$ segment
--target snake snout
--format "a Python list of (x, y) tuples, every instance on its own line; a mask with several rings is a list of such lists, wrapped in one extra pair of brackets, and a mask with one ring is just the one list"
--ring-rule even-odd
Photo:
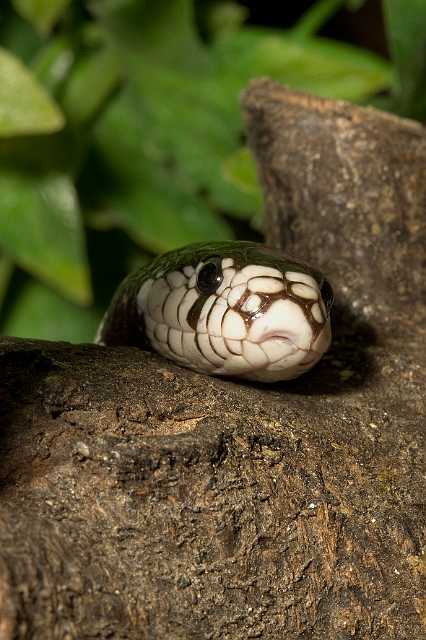
[(284, 344), (292, 345), (295, 349), (307, 350), (310, 346), (313, 335), (311, 326), (305, 316), (301, 307), (295, 302), (289, 299), (281, 299), (274, 302), (266, 312), (252, 323), (248, 336), (249, 340), (259, 343), (269, 342), (272, 340), (278, 341)]

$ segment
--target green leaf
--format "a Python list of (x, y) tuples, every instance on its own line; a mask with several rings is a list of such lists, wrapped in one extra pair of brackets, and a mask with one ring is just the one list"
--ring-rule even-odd
[(3, 171), (0, 175), (0, 191), (2, 195), (2, 205), (0, 211), (0, 244), (5, 254), (14, 260), (22, 267), (43, 280), (71, 299), (82, 304), (88, 304), (91, 299), (91, 293), (88, 267), (84, 244), (84, 239), (77, 199), (73, 186), (68, 177), (61, 175), (33, 176)]
[(205, 19), (207, 29), (210, 34), (217, 35), (236, 30), (240, 28), (249, 15), (249, 10), (236, 2), (225, 0), (220, 0), (210, 5), (207, 5)]
[(102, 20), (108, 31), (115, 46), (119, 48), (123, 55), (133, 59), (136, 66), (142, 58), (146, 63), (170, 66), (174, 68), (185, 68), (190, 69), (203, 67), (207, 61), (207, 52), (196, 32), (194, 25), (193, 4), (192, 0), (135, 0), (111, 1), (99, 0), (93, 3), (92, 8)]
[(226, 223), (209, 209), (202, 201), (163, 184), (155, 188), (155, 181), (148, 183), (141, 182), (134, 190), (128, 189), (110, 199), (110, 206), (114, 207), (113, 214), (118, 225), (126, 230), (134, 241), (153, 252), (160, 253), (177, 248), (189, 243), (210, 240), (228, 240), (233, 238), (231, 231)]
[[(331, 98), (361, 101), (378, 92), (390, 87), (392, 80), (392, 70), (390, 65), (383, 59), (371, 53), (353, 46), (318, 37), (300, 39), (288, 33), (256, 28), (246, 28), (218, 40), (215, 49), (215, 55), (224, 86), (236, 85), (240, 90), (251, 78), (267, 75), (294, 88)], [(229, 65), (229, 60), (234, 60), (233, 64)]]
[(42, 44), (42, 36), (36, 32), (30, 23), (15, 13), (6, 11), (0, 13), (1, 17), (0, 26), (0, 42), (2, 47), (16, 56), (26, 64), (30, 62), (33, 57)]
[(80, 125), (90, 120), (98, 113), (119, 84), (121, 77), (121, 67), (116, 52), (108, 48), (104, 48), (80, 60), (75, 66), (66, 85), (62, 100), (62, 105), (68, 119), (71, 123)]
[(242, 147), (228, 157), (224, 162), (222, 166), (223, 173), (225, 180), (237, 187), (240, 191), (251, 195), (257, 201), (257, 212), (261, 213), (263, 200), (262, 193), (257, 174), (255, 162), (252, 155), (247, 147)]
[(94, 131), (98, 154), (106, 166), (104, 175), (98, 176), (92, 171), (93, 181), (103, 186), (101, 193), (104, 203), (100, 209), (103, 221), (107, 210), (109, 220), (126, 230), (135, 242), (154, 252), (166, 251), (190, 242), (211, 239), (230, 239), (232, 235), (228, 227), (208, 206), (189, 177), (182, 174), (174, 162), (162, 157), (162, 150), (155, 148), (155, 139), (146, 135), (150, 130), (149, 124), (133, 103), (129, 94), (125, 92), (109, 109)]
[(341, 7), (345, 2), (345, 0), (318, 0), (306, 11), (305, 11), (292, 30), (293, 35), (302, 38), (309, 37), (315, 35), (321, 28)]
[(45, 34), (49, 33), (54, 25), (63, 14), (70, 3), (70, 0), (13, 0), (13, 4), (15, 9), (19, 14), (30, 22), (40, 33)]
[[(237, 151), (242, 127), (239, 109), (239, 94), (252, 77), (267, 75), (298, 88), (337, 98), (361, 99), (388, 85), (390, 81), (389, 66), (374, 55), (366, 53), (352, 47), (312, 38), (301, 42), (287, 35), (277, 34), (268, 30), (245, 29), (219, 39), (213, 48), (211, 70), (203, 73), (183, 71), (162, 66), (146, 65), (141, 60), (131, 76), (133, 86), (121, 99), (120, 113), (108, 118), (103, 131), (104, 136), (109, 128), (110, 144), (109, 161), (121, 167), (122, 175), (133, 175), (138, 166), (146, 164), (159, 182), (165, 167), (170, 167), (164, 179), (167, 193), (167, 184), (174, 183), (177, 190), (195, 196), (202, 192), (210, 205), (236, 216), (251, 218), (259, 212), (259, 198), (254, 192), (243, 189), (237, 180), (229, 180), (223, 171), (227, 158)], [(154, 184), (152, 177), (145, 175), (145, 189)], [(126, 140), (126, 148), (120, 149)]]
[(176, 183), (193, 193), (205, 192), (208, 200), (215, 207), (245, 218), (251, 217), (257, 204), (249, 194), (242, 192), (224, 179), (222, 172), (222, 162), (238, 148), (242, 126), (238, 102), (241, 86), (233, 81), (231, 87), (222, 86), (220, 76), (201, 75), (156, 68), (144, 69), (143, 77), (134, 79), (135, 97), (132, 105), (139, 120), (141, 143), (149, 160), (153, 165), (170, 166)]
[(31, 74), (18, 59), (5, 50), (0, 48), (0, 136), (5, 137), (27, 134), (49, 133), (61, 129), (64, 124), (64, 119), (59, 109)]
[(53, 95), (57, 95), (63, 87), (73, 65), (75, 60), (75, 52), (71, 42), (70, 38), (63, 36), (49, 39), (48, 43), (39, 50), (32, 62), (32, 69), (35, 76), (49, 91)]
[(243, 191), (253, 194), (261, 200), (261, 192), (256, 170), (255, 162), (248, 148), (243, 146), (226, 159), (223, 165), (223, 173), (226, 179), (235, 184)]
[(396, 101), (396, 109), (400, 114), (422, 120), (426, 120), (426, 0), (384, 0), (384, 10), (387, 27), (388, 38), (392, 56), (397, 72), (397, 81), (394, 88), (394, 93)]
[[(228, 157), (238, 149), (242, 127), (239, 109), (239, 95), (252, 78), (267, 75), (294, 88), (333, 98), (361, 101), (390, 85), (392, 76), (390, 66), (378, 57), (351, 46), (317, 38), (304, 39), (303, 43), (285, 34), (259, 29), (243, 29), (218, 40), (212, 50), (214, 65), (212, 73), (199, 76), (151, 70), (145, 72), (137, 87), (142, 98), (141, 117), (145, 123), (145, 145), (151, 140), (151, 146), (161, 159), (172, 158), (182, 175), (181, 180), (189, 179), (199, 188), (207, 190), (210, 199), (215, 206), (232, 214), (250, 218), (259, 210), (259, 198), (243, 189), (238, 182), (227, 180), (222, 169)], [(144, 96), (142, 82), (147, 88)], [(173, 96), (173, 100), (168, 100), (167, 96)]]
[(53, 340), (63, 340), (73, 342), (93, 342), (97, 327), (101, 319), (102, 313), (94, 308), (84, 309), (72, 304), (41, 283), (29, 279), (24, 285), (20, 287), (10, 306), (7, 310), (1, 328), (1, 334), (20, 337)]
[[(268, 75), (293, 87), (332, 97), (361, 100), (390, 85), (391, 74), (389, 65), (378, 57), (350, 46), (316, 38), (305, 38), (302, 42), (290, 34), (266, 29), (242, 29), (218, 38), (208, 52), (210, 57), (200, 65), (182, 55), (154, 57), (149, 34), (144, 39), (146, 23), (137, 41), (124, 29), (111, 28), (115, 42), (123, 53), (123, 64), (129, 69), (129, 87), (120, 99), (120, 107), (115, 106), (98, 131), (97, 137), (101, 152), (113, 169), (112, 175), (132, 176), (132, 185), (139, 183), (153, 210), (168, 209), (158, 202), (174, 199), (182, 211), (186, 210), (185, 200), (190, 196), (205, 209), (223, 210), (237, 217), (252, 218), (259, 210), (259, 198), (254, 192), (244, 189), (238, 180), (230, 180), (225, 170), (227, 159), (240, 148), (242, 125), (239, 108), (239, 94), (252, 77)], [(156, 33), (165, 33), (162, 18), (169, 13), (161, 0), (152, 10), (158, 23)], [(124, 207), (116, 200), (113, 211), (107, 208), (109, 218)], [(133, 186), (129, 188), (132, 211), (136, 198)], [(109, 153), (104, 152), (105, 138), (109, 139)], [(123, 6), (135, 8), (134, 2), (125, 2)], [(175, 8), (181, 5), (181, 1), (169, 3)]]
[(328, 22), (331, 17), (335, 14), (344, 6), (349, 10), (354, 12), (360, 9), (366, 0), (317, 0), (313, 5), (304, 12), (291, 31), (292, 34), (300, 38), (310, 37), (318, 33), (323, 26)]

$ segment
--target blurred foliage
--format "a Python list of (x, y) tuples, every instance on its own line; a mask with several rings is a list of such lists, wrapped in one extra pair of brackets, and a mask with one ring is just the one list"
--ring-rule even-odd
[(262, 201), (254, 163), (243, 143), (243, 130), (239, 108), (239, 93), (253, 77), (267, 75), (294, 88), (329, 97), (369, 103), (380, 93), (388, 109), (424, 120), (426, 116), (425, 46), (426, 3), (422, 0), (383, 0), (392, 63), (354, 45), (317, 36), (320, 29), (343, 6), (356, 12), (364, 0), (319, 0), (287, 31), (249, 25), (250, 11), (237, 2), (176, 0), (10, 0), (0, 10), (0, 277), (1, 331), (6, 334), (78, 341), (91, 340), (96, 326), (120, 277), (155, 254), (196, 240), (233, 238), (237, 232), (247, 237), (261, 228)]
[(34, 133), (49, 133), (61, 129), (64, 125), (64, 118), (60, 110), (49, 96), (47, 92), (40, 86), (32, 75), (18, 59), (7, 51), (0, 48), (0, 137), (9, 137)]
[(385, 0), (384, 7), (390, 49), (396, 72), (396, 81), (393, 86), (393, 99), (392, 110), (402, 115), (418, 119), (424, 122), (426, 118), (426, 0)]

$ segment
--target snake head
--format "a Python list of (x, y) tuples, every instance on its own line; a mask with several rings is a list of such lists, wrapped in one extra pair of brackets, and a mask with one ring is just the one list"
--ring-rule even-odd
[(226, 243), (204, 243), (191, 246), (165, 255), (155, 261), (149, 274), (145, 273), (143, 282), (137, 292), (137, 311), (151, 347), (156, 351), (186, 367), (210, 374), (234, 376), (266, 382), (273, 382), (297, 377), (315, 365), (329, 347), (331, 341), (330, 314), (333, 298), (331, 286), (320, 273), (303, 264), (249, 242)]

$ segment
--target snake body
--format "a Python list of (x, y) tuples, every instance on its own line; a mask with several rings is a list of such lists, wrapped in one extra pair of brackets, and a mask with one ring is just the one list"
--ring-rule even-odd
[(99, 328), (96, 341), (105, 345), (133, 345), (154, 350), (183, 366), (214, 375), (227, 375), (268, 382), (295, 378), (312, 367), (329, 347), (331, 339), (330, 310), (333, 300), (331, 287), (322, 274), (306, 265), (287, 258), (279, 253), (252, 242), (219, 242), (195, 244), (160, 256), (149, 265), (130, 275), (121, 283)]

